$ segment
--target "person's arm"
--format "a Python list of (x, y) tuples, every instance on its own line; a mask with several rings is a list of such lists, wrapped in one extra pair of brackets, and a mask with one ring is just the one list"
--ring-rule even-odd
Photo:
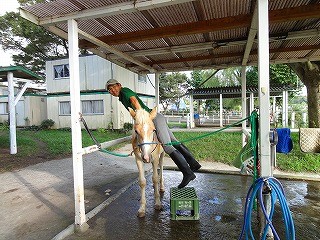
[(135, 96), (131, 96), (130, 99), (130, 101), (132, 105), (134, 108), (135, 109), (141, 109), (140, 103), (139, 102)]

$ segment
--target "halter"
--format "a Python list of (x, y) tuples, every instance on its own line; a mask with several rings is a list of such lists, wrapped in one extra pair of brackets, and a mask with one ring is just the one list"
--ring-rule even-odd
[[(144, 145), (151, 144), (155, 144), (155, 146), (153, 150), (150, 152), (152, 153), (154, 152), (158, 144), (162, 144), (158, 141), (157, 137), (156, 132), (157, 131), (153, 131), (153, 142), (149, 142), (137, 144), (138, 148), (139, 146), (139, 151), (142, 152), (141, 147)], [(138, 143), (139, 141), (139, 134), (136, 134), (136, 137)]]

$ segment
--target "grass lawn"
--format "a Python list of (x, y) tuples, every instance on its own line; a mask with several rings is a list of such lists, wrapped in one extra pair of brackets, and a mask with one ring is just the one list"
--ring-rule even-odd
[[(197, 140), (185, 142), (185, 144), (190, 149), (197, 159), (204, 161), (216, 161), (232, 165), (233, 161), (241, 149), (241, 132), (231, 133), (220, 132)], [(277, 153), (277, 168), (284, 171), (293, 172), (307, 172), (320, 173), (320, 159), (319, 154), (305, 153), (301, 152), (299, 145), (299, 133), (290, 133), (293, 141), (293, 149), (289, 154)], [(194, 132), (177, 132), (173, 134), (182, 142), (187, 139), (195, 138), (208, 133)]]

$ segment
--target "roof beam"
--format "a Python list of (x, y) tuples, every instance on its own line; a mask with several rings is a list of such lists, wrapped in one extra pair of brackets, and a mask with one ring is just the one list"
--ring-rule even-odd
[(147, 70), (152, 73), (156, 72), (156, 70), (149, 66), (135, 59), (129, 55), (120, 51), (109, 45), (90, 35), (83, 31), (79, 30), (79, 35), (80, 35), (85, 39), (93, 43), (98, 46), (103, 48), (108, 51), (113, 53), (120, 57), (133, 63)]
[(31, 22), (37, 25), (39, 25), (39, 18), (37, 17), (31, 13), (21, 8), (19, 8), (19, 13), (22, 18), (26, 19)]
[[(205, 66), (189, 67), (173, 68), (175, 69), (168, 68), (164, 68), (160, 70), (156, 71), (159, 73), (171, 72), (190, 71), (198, 70), (215, 69), (224, 69), (232, 67), (239, 67), (239, 63), (235, 63), (231, 64), (225, 64), (215, 65)], [(307, 57), (303, 58), (283, 59), (274, 60), (270, 60), (270, 64), (282, 64), (300, 62), (315, 61), (319, 61), (319, 57)], [(247, 66), (251, 66), (259, 64), (256, 62), (258, 61), (248, 62)]]
[(245, 66), (247, 63), (255, 38), (258, 31), (258, 21), (257, 8), (258, 4), (257, 3), (254, 9), (253, 15), (249, 32), (247, 40), (246, 46), (243, 57), (242, 62), (242, 66)]
[[(245, 15), (241, 15), (216, 19), (188, 23), (171, 26), (167, 26), (158, 28), (154, 28), (147, 30), (143, 30), (120, 34), (100, 37), (99, 40), (111, 45), (122, 44), (130, 42), (135, 42), (170, 37), (197, 34), (208, 32), (232, 29), (249, 26), (251, 22), (251, 17), (250, 13)], [(304, 5), (299, 7), (284, 9), (269, 11), (269, 19), (271, 24), (274, 23), (293, 21), (311, 18), (320, 18), (320, 4), (313, 4), (309, 5)], [(84, 41), (80, 41), (80, 46), (83, 48), (93, 48), (92, 44)]]
[[(127, 52), (126, 53), (134, 57), (147, 56), (151, 56), (164, 54), (180, 52), (197, 51), (201, 50), (205, 50), (214, 48), (215, 43), (213, 42), (206, 42), (204, 43), (188, 44), (179, 46), (165, 47), (161, 48), (157, 48), (142, 50), (138, 50)], [(109, 54), (110, 59), (115, 59), (119, 57), (113, 54)], [(244, 44), (243, 40), (241, 44)]]
[[(251, 15), (241, 15), (234, 17), (229, 17), (218, 19), (214, 19), (183, 24), (162, 27), (149, 29), (114, 35), (103, 36), (103, 37), (98, 38), (102, 41), (107, 43), (111, 45), (122, 44), (130, 42), (136, 42), (161, 38), (181, 36), (186, 35), (197, 34), (214, 31), (231, 29), (248, 26), (250, 23)], [(84, 48), (92, 47), (85, 42), (81, 41), (80, 45)]]
[[(171, 59), (159, 61), (155, 61), (151, 63), (144, 63), (152, 66), (153, 65), (158, 65), (172, 63), (188, 62), (193, 61), (203, 60), (207, 60), (215, 58), (216, 58), (238, 57), (243, 55), (243, 52), (233, 52), (231, 53), (227, 53), (208, 55), (198, 56), (194, 57), (182, 58)], [(270, 49), (269, 53), (280, 53), (284, 52), (301, 51), (305, 51), (319, 49), (320, 45), (309, 45), (305, 46), (281, 48)], [(257, 50), (253, 50), (255, 51), (251, 51), (251, 55), (255, 55), (258, 53)], [(126, 65), (128, 66), (126, 67), (130, 66), (132, 65)]]
[[(171, 53), (180, 52), (198, 51), (203, 50), (226, 47), (244, 45), (247, 41), (245, 40), (228, 40), (224, 42), (209, 42), (192, 44), (188, 44), (168, 47), (148, 49), (144, 50), (139, 50), (124, 52), (133, 57), (147, 56), (151, 56)], [(308, 29), (310, 30), (298, 31), (286, 33), (282, 36), (270, 36), (270, 42), (286, 40), (306, 38), (316, 37), (320, 37), (320, 31), (317, 29)], [(108, 57), (110, 59), (118, 59), (119, 57), (114, 54), (109, 54)], [(253, 42), (257, 42), (255, 38)]]

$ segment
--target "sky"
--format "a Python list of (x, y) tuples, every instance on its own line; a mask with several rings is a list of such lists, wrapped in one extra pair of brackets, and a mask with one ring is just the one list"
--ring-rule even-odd
[[(18, 12), (18, 9), (19, 5), (17, 1), (18, 0), (0, 0), (0, 16), (4, 15), (6, 12), (15, 11), (13, 12)], [(1, 55), (0, 62), (0, 66), (9, 66), (10, 64), (13, 65), (13, 62), (11, 56), (12, 54), (13, 53), (8, 51), (4, 52), (1, 45), (0, 47), (0, 57)]]

